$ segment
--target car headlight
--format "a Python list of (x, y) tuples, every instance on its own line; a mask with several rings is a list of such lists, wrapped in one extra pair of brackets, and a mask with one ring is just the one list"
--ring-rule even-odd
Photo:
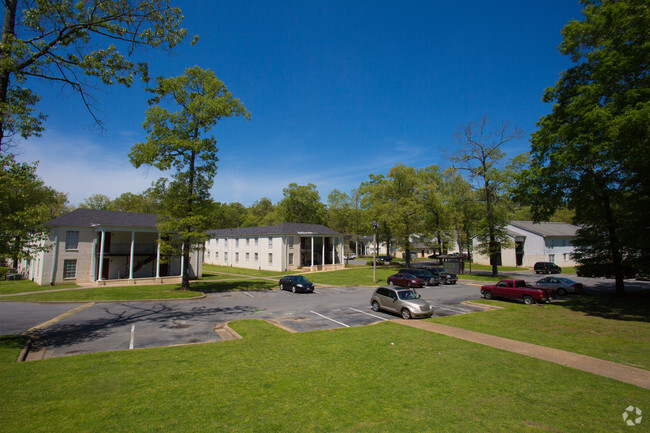
[(296, 287), (302, 288), (304, 286), (301, 284), (297, 284)]

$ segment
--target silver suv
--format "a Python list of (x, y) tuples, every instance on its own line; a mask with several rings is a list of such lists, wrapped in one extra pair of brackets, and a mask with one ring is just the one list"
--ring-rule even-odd
[(398, 314), (404, 319), (409, 319), (413, 317), (431, 317), (433, 314), (433, 307), (427, 302), (423, 300), (419, 294), (413, 289), (397, 287), (392, 287), (380, 286), (373, 294), (370, 300), (373, 311), (386, 310)]

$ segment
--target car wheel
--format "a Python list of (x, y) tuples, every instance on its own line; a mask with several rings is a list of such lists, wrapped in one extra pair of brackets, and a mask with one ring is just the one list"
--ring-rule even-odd
[(557, 292), (559, 296), (565, 296), (567, 293), (567, 291), (563, 288), (559, 288)]
[(380, 307), (377, 301), (372, 301), (372, 310), (376, 312), (378, 312), (380, 309)]
[(523, 302), (527, 305), (531, 305), (535, 303), (535, 300), (530, 296), (524, 296), (523, 298)]
[(292, 292), (295, 293), (296, 293), (296, 288), (294, 285), (292, 288)]
[(486, 300), (487, 299), (493, 299), (493, 295), (492, 292), (488, 291), (484, 291), (483, 294)]
[(280, 286), (280, 290), (284, 290), (284, 287), (281, 283)]
[(411, 313), (407, 308), (403, 308), (401, 311), (401, 316), (404, 320), (408, 320), (411, 319)]

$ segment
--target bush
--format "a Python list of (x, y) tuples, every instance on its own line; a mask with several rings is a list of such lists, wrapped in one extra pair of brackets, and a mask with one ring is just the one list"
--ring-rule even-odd
[(7, 272), (9, 268), (7, 267), (0, 267), (0, 280), (4, 280), (6, 276)]
[[(367, 266), (371, 266), (373, 265), (373, 261), (371, 260), (366, 263)], [(384, 262), (378, 262), (380, 261), (376, 262), (376, 265), (379, 266), (383, 266), (384, 264)]]

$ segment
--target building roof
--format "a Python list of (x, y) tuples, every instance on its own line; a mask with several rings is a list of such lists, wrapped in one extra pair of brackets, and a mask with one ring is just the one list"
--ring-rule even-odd
[(289, 235), (340, 235), (342, 234), (322, 225), (298, 223), (282, 223), (274, 226), (250, 227), (225, 229), (209, 230), (207, 233), (214, 237), (230, 237), (253, 236), (276, 235), (288, 234)]
[(47, 222), (43, 225), (53, 227), (59, 226), (80, 227), (87, 227), (108, 226), (127, 227), (156, 228), (158, 216), (154, 214), (127, 212), (84, 209), (78, 209), (76, 210)]
[(574, 225), (562, 222), (548, 222), (534, 223), (531, 221), (510, 221), (510, 226), (536, 234), (543, 237), (574, 237), (579, 227)]

